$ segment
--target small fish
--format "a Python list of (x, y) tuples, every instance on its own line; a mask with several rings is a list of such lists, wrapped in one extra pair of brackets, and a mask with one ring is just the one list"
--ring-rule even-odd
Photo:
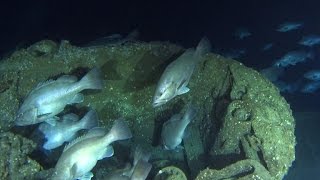
[(190, 90), (187, 86), (195, 68), (198, 63), (203, 57), (207, 53), (210, 51), (211, 46), (209, 40), (206, 38), (202, 38), (198, 45), (196, 49), (191, 48), (186, 50), (182, 55), (168, 65), (162, 75), (157, 85), (152, 105), (153, 107), (157, 107), (166, 103), (175, 97), (182, 94), (186, 93)]
[(70, 104), (79, 103), (83, 102), (84, 96), (79, 92), (85, 89), (102, 89), (102, 81), (99, 69), (95, 68), (88, 72), (79, 82), (75, 76), (66, 75), (62, 76), (56, 80), (50, 80), (46, 82), (40, 84), (30, 92), (19, 109), (15, 120), (15, 124), (19, 126), (23, 126), (27, 125), (36, 124), (45, 121), (53, 125), (59, 118), (55, 116), (63, 111), (66, 105)]
[(129, 179), (134, 180), (132, 179), (139, 180), (145, 180), (150, 171), (152, 166), (148, 161), (150, 157), (150, 153), (147, 153), (139, 146), (138, 145), (135, 149), (134, 154), (133, 164), (128, 166), (128, 164), (124, 169), (118, 170), (117, 170), (109, 174), (105, 179), (108, 180), (112, 180)]
[(292, 94), (298, 91), (301, 85), (301, 83), (302, 82), (298, 81), (294, 83), (289, 83), (282, 81), (278, 81), (280, 80), (273, 82), (276, 87), (277, 85), (277, 89), (278, 88), (280, 92), (284, 93), (288, 93)]
[(233, 49), (227, 52), (222, 53), (222, 54), (224, 57), (234, 59), (238, 59), (242, 57), (242, 56), (246, 54), (246, 49)]
[(304, 74), (304, 76), (305, 78), (313, 81), (320, 81), (320, 70), (312, 70), (307, 72)]
[(301, 40), (298, 43), (301, 45), (312, 47), (313, 46), (320, 44), (320, 37), (319, 35), (311, 34), (312, 35), (303, 36)]
[(284, 73), (284, 69), (282, 67), (273, 66), (260, 70), (260, 72), (261, 74), (272, 82), (274, 82), (278, 80), (280, 76), (281, 77)]
[(252, 32), (251, 34), (247, 28), (240, 28), (236, 29), (236, 31), (234, 32), (234, 36), (241, 40), (242, 40), (252, 35)]
[(152, 165), (146, 161), (145, 161), (141, 159), (141, 160), (138, 161), (134, 167), (133, 173), (132, 174), (130, 178), (130, 180), (143, 180), (147, 179), (147, 177), (152, 167)]
[(113, 126), (107, 134), (104, 128), (94, 128), (89, 131), (85, 136), (78, 138), (66, 146), (55, 167), (54, 173), (52, 175), (52, 180), (66, 180), (81, 179), (89, 177), (91, 178), (94, 175), (90, 172), (96, 164), (98, 160), (100, 160), (107, 157), (111, 157), (114, 153), (112, 146), (110, 144), (116, 141), (128, 139), (132, 137), (130, 130), (122, 118), (115, 121)]
[(270, 43), (266, 44), (263, 46), (261, 50), (263, 51), (267, 51), (271, 49), (272, 48), (274, 44), (273, 43)]
[(303, 27), (303, 23), (297, 22), (286, 22), (281, 24), (280, 24), (276, 30), (279, 32), (287, 32), (299, 29)]
[(44, 149), (49, 150), (56, 148), (60, 146), (65, 142), (69, 142), (75, 138), (78, 131), (84, 129), (90, 129), (97, 126), (98, 124), (98, 118), (97, 114), (94, 110), (90, 110), (79, 122), (79, 118), (77, 115), (73, 114), (68, 114), (63, 116), (62, 118), (62, 122), (57, 121), (55, 126), (49, 124), (45, 122), (41, 124), (40, 123), (39, 129), (45, 136), (47, 140), (43, 146)]
[(181, 113), (173, 115), (168, 121), (163, 124), (161, 135), (162, 143), (165, 149), (169, 150), (173, 150), (177, 148), (181, 143), (184, 135), (184, 132), (187, 126), (195, 117), (197, 113), (196, 109), (190, 104), (189, 104), (183, 116)]
[(131, 32), (125, 37), (124, 37), (120, 34), (112, 34), (112, 35), (100, 38), (99, 38), (88, 43), (82, 46), (83, 47), (101, 47), (109, 45), (119, 45), (123, 44), (127, 42), (133, 41), (137, 39), (138, 39), (139, 33), (140, 32), (136, 29)]
[(310, 52), (307, 52), (303, 50), (296, 50), (298, 51), (293, 51), (289, 52), (286, 54), (281, 58), (274, 63), (274, 66), (279, 67), (287, 67), (291, 65), (295, 65), (300, 62), (303, 62), (309, 59), (313, 59), (314, 57), (314, 53)]
[(319, 90), (320, 88), (320, 81), (312, 81), (314, 82), (310, 82), (304, 85), (304, 86), (301, 90), (302, 93), (309, 93), (307, 94), (313, 93)]

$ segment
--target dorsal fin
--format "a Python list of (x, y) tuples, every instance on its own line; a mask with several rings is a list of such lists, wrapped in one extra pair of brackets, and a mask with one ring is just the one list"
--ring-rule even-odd
[(70, 75), (63, 75), (56, 80), (56, 81), (70, 83), (78, 82), (76, 81), (78, 80), (76, 76)]
[(56, 82), (54, 80), (50, 79), (49, 80), (42, 82), (38, 83), (36, 87), (30, 92), (32, 92), (41, 88), (45, 86), (54, 82)]
[(92, 129), (88, 132), (88, 133), (84, 135), (77, 138), (65, 146), (63, 152), (67, 151), (68, 149), (79, 142), (83, 141), (83, 140), (95, 137), (101, 137), (105, 135), (106, 133), (106, 132), (105, 128), (97, 127)]
[(79, 116), (75, 114), (71, 113), (69, 114), (67, 114), (62, 117), (62, 122), (67, 123), (71, 122), (75, 122), (79, 120)]

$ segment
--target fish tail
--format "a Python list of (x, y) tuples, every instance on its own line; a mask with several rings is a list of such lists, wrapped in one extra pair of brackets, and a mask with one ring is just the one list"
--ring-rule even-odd
[(152, 167), (152, 164), (149, 163), (141, 159), (142, 160), (139, 160), (134, 168), (133, 173), (130, 178), (132, 180), (142, 179), (146, 179)]
[(94, 110), (89, 110), (91, 111), (87, 112), (85, 116), (79, 121), (81, 129), (91, 129), (98, 126), (99, 122), (98, 124), (98, 115), (96, 111)]
[[(115, 120), (114, 124), (110, 131), (106, 136), (105, 138), (106, 140), (107, 141), (111, 143), (111, 142), (115, 141), (128, 139), (132, 137), (132, 134), (129, 128), (123, 119), (119, 119)], [(111, 137), (113, 139), (108, 139)]]
[(199, 59), (211, 51), (211, 44), (209, 40), (205, 35), (200, 41), (197, 47), (196, 46), (195, 57), (200, 57)]
[(190, 103), (187, 105), (187, 109), (184, 115), (183, 120), (186, 121), (187, 125), (188, 124), (196, 117), (197, 113), (197, 109)]
[(150, 158), (151, 154), (144, 151), (141, 146), (137, 146), (135, 149), (134, 154), (133, 163), (134, 167), (138, 162), (140, 160), (144, 160), (142, 161), (148, 162), (148, 161)]
[(101, 72), (99, 68), (94, 68), (86, 74), (79, 82), (80, 85), (82, 89), (102, 89), (103, 87), (103, 82), (101, 76)]

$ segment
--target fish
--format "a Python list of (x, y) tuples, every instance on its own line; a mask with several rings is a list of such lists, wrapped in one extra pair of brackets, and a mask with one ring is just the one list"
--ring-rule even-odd
[(130, 180), (143, 180), (147, 179), (147, 177), (150, 171), (151, 171), (152, 165), (153, 164), (148, 163), (148, 162), (141, 159), (137, 163), (134, 167), (133, 173), (132, 174), (130, 178)]
[(320, 70), (318, 69), (316, 70), (311, 70), (305, 73), (304, 76), (305, 78), (313, 81), (320, 81)]
[(293, 82), (294, 83), (289, 83), (279, 80), (274, 82), (273, 82), (275, 86), (279, 89), (280, 92), (284, 93), (288, 93), (292, 94), (298, 92), (301, 87), (301, 81)]
[(266, 78), (270, 80), (272, 82), (274, 82), (278, 80), (284, 73), (284, 68), (275, 66), (273, 66), (260, 70), (260, 74), (261, 74)]
[(320, 44), (320, 36), (315, 34), (310, 34), (312, 35), (303, 36), (299, 42), (298, 43), (298, 44), (310, 47), (312, 47), (316, 45)]
[(123, 44), (127, 42), (134, 41), (139, 38), (139, 31), (136, 29), (134, 29), (134, 30), (127, 35), (128, 36), (123, 37), (123, 35), (119, 34), (113, 34), (109, 36), (104, 36), (106, 37), (99, 38), (89, 42), (86, 44), (81, 46), (81, 47), (86, 48), (91, 47), (89, 48), (96, 47), (101, 47), (109, 45), (119, 45)]
[(242, 49), (233, 49), (227, 52), (223, 52), (222, 55), (227, 58), (235, 59), (239, 59), (240, 58), (246, 54), (246, 49), (240, 48)]
[(310, 51), (311, 52), (309, 52), (302, 50), (297, 50), (295, 51), (291, 51), (286, 54), (275, 62), (274, 65), (274, 66), (279, 67), (287, 67), (291, 65), (295, 65), (300, 62), (303, 62), (309, 59), (313, 59), (314, 57), (314, 53)]
[(59, 119), (56, 115), (63, 111), (66, 105), (71, 104), (79, 103), (83, 102), (84, 98), (83, 94), (79, 93), (83, 90), (88, 89), (103, 89), (103, 84), (100, 71), (97, 67), (89, 71), (79, 82), (75, 76), (68, 75), (64, 75), (60, 77), (56, 80), (49, 80), (45, 82), (41, 83), (30, 92), (20, 107), (17, 113), (17, 116), (15, 120), (15, 125), (19, 126), (23, 126), (35, 124), (40, 123), (45, 121), (53, 125)]
[(177, 147), (181, 144), (184, 134), (184, 132), (189, 123), (196, 117), (197, 112), (196, 108), (192, 105), (188, 103), (186, 110), (184, 114), (180, 113), (174, 115), (167, 121), (163, 124), (161, 134), (162, 146), (163, 144), (164, 149), (169, 150), (173, 150), (178, 149), (181, 147)]
[(118, 180), (122, 179), (141, 180), (145, 180), (148, 175), (152, 167), (152, 164), (148, 163), (148, 161), (150, 157), (151, 154), (146, 152), (139, 146), (137, 146), (134, 151), (133, 164), (131, 165), (127, 165), (124, 169), (118, 170), (115, 171), (109, 174), (105, 179), (108, 180)]
[(250, 33), (249, 30), (246, 28), (237, 28), (234, 33), (234, 36), (241, 40), (242, 40), (252, 35), (251, 31)]
[(107, 134), (105, 128), (98, 127), (92, 129), (85, 135), (75, 140), (69, 144), (65, 146), (65, 147), (56, 165), (53, 173), (51, 177), (52, 180), (66, 180), (81, 179), (94, 176), (92, 172), (90, 172), (96, 164), (98, 160), (105, 158), (110, 157), (115, 153), (111, 145), (114, 141), (124, 140), (132, 138), (132, 134), (129, 128), (123, 119), (116, 119), (110, 131)]
[(261, 50), (263, 51), (267, 51), (271, 49), (274, 45), (273, 43), (268, 43), (264, 45)]
[(303, 27), (303, 23), (299, 22), (287, 22), (280, 24), (276, 30), (276, 31), (281, 32), (287, 32), (299, 29)]
[(210, 52), (211, 45), (208, 39), (205, 36), (199, 43), (196, 49), (191, 48), (186, 50), (182, 55), (168, 65), (162, 74), (160, 79), (157, 84), (154, 97), (153, 96), (152, 106), (157, 107), (162, 105), (166, 103), (175, 97), (186, 93), (190, 90), (187, 86), (193, 73), (193, 72), (199, 61), (201, 61), (206, 53)]
[(69, 142), (75, 139), (77, 132), (83, 129), (90, 129), (94, 127), (98, 126), (98, 116), (96, 112), (97, 111), (91, 110), (79, 121), (79, 117), (73, 113), (64, 115), (61, 122), (57, 121), (55, 126), (52, 125), (45, 122), (41, 123), (38, 129), (44, 134), (47, 141), (44, 143), (43, 148), (47, 150), (55, 149), (56, 148), (60, 146), (65, 142)]
[(320, 89), (320, 81), (311, 81), (313, 82), (309, 82), (302, 87), (300, 91), (303, 93), (305, 93), (309, 94), (314, 93)]

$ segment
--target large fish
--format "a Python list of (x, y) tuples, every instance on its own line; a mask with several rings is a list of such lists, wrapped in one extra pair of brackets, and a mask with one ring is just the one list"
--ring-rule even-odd
[(60, 146), (65, 142), (69, 142), (75, 139), (77, 132), (83, 129), (90, 129), (94, 127), (98, 126), (98, 118), (97, 114), (94, 110), (90, 110), (80, 121), (78, 116), (74, 114), (68, 114), (63, 116), (61, 122), (57, 121), (55, 126), (49, 124), (45, 122), (41, 124), (40, 123), (39, 129), (45, 136), (47, 140), (43, 146), (44, 149), (49, 150), (56, 148)]
[(113, 155), (113, 149), (110, 144), (116, 141), (128, 139), (132, 137), (130, 130), (122, 119), (119, 119), (114, 122), (114, 124), (112, 128), (107, 134), (104, 128), (93, 128), (84, 136), (75, 140), (75, 141), (66, 146), (55, 167), (55, 170), (52, 176), (51, 180), (69, 180), (90, 178), (94, 175), (90, 172), (95, 165), (96, 165), (97, 161), (102, 159)]
[(84, 96), (79, 92), (85, 89), (102, 89), (102, 80), (100, 77), (100, 72), (96, 67), (89, 72), (78, 82), (76, 76), (65, 75), (61, 77), (56, 80), (50, 80), (46, 82), (39, 84), (36, 88), (32, 90), (26, 98), (18, 111), (18, 114), (15, 120), (15, 125), (22, 126), (34, 124), (46, 121), (50, 124), (55, 124), (55, 120), (60, 119), (56, 115), (63, 111), (66, 105), (71, 104), (83, 102)]
[(186, 50), (182, 55), (168, 65), (162, 75), (157, 85), (155, 93), (153, 100), (153, 108), (164, 104), (175, 97), (175, 96), (183, 94), (188, 92), (190, 90), (187, 86), (195, 68), (198, 63), (203, 57), (207, 53), (210, 51), (210, 41), (206, 38), (202, 38), (198, 45), (196, 49), (191, 48)]

